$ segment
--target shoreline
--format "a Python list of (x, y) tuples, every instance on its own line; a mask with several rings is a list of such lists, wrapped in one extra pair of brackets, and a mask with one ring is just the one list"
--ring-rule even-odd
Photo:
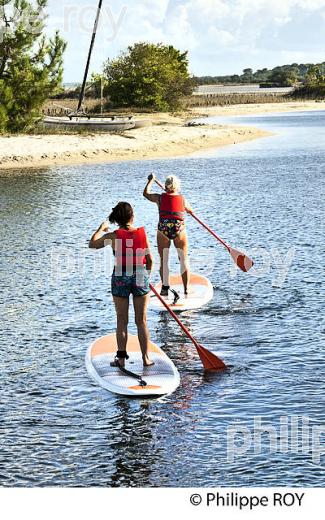
[[(197, 127), (187, 127), (168, 123), (164, 126), (153, 126), (129, 131), (124, 135), (105, 134), (77, 135), (43, 135), (0, 137), (0, 174), (7, 171), (48, 168), (64, 165), (96, 164), (170, 158), (184, 156), (203, 150), (229, 145), (233, 145), (241, 142), (269, 136), (269, 132), (249, 127), (235, 127), (223, 125), (213, 125)], [(6, 153), (10, 149), (10, 156)], [(20, 152), (26, 150), (25, 154)]]
[(275, 113), (281, 113), (325, 110), (325, 102), (315, 101), (292, 101), (290, 102), (268, 103), (240, 104), (242, 105), (213, 106), (201, 107), (193, 107), (191, 110), (196, 117), (221, 116), (228, 116), (233, 117), (247, 115), (253, 115)]
[(6, 136), (0, 136), (0, 173), (39, 168), (38, 169), (67, 165), (94, 164), (141, 160), (160, 159), (184, 156), (200, 151), (221, 147), (259, 138), (270, 136), (270, 132), (251, 127), (239, 126), (218, 125), (214, 124), (195, 127), (184, 127), (185, 122), (191, 119), (210, 115), (231, 116), (250, 114), (277, 112), (288, 112), (306, 110), (320, 110), (325, 109), (325, 104), (312, 102), (291, 102), (253, 105), (234, 105), (223, 107), (217, 107), (195, 108), (179, 116), (174, 116), (167, 114), (135, 115), (138, 119), (150, 117), (153, 123), (151, 126), (130, 130), (123, 134), (49, 134)]

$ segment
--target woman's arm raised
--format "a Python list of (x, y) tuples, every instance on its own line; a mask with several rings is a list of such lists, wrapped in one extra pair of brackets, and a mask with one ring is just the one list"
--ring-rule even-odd
[(150, 191), (152, 185), (155, 179), (155, 175), (154, 174), (150, 174), (148, 178), (148, 181), (143, 192), (143, 196), (148, 200), (155, 203), (159, 204), (160, 199), (160, 195), (158, 194), (151, 194)]
[(92, 236), (89, 242), (89, 248), (94, 249), (101, 249), (105, 247), (107, 245), (112, 245), (112, 242), (115, 238), (115, 233), (113, 232), (107, 232), (109, 231), (109, 227), (107, 222), (103, 222)]

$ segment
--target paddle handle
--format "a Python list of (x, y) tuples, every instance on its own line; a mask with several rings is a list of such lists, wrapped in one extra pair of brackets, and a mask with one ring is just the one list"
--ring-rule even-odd
[(197, 215), (192, 212), (187, 212), (199, 223), (215, 238), (230, 252), (230, 247), (215, 233), (214, 233), (212, 229), (200, 219)]
[(151, 290), (164, 306), (178, 324), (187, 336), (199, 350), (200, 346), (193, 336), (192, 336), (188, 330), (179, 319), (175, 313), (160, 295), (152, 284), (150, 284), (150, 288)]
[[(194, 212), (188, 211), (189, 214), (199, 223), (215, 238), (230, 252), (230, 247), (217, 235), (213, 232), (209, 226), (202, 221)], [(163, 190), (166, 191), (164, 186), (163, 185), (159, 180), (155, 179), (156, 184)]]
[(163, 185), (159, 180), (155, 179), (156, 184), (164, 191), (166, 191), (165, 187)]

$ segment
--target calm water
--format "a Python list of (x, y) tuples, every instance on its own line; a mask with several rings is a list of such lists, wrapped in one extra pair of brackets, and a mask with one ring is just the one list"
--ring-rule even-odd
[[(311, 436), (317, 426), (324, 425), (324, 295), (320, 294), (324, 275), (323, 177), (325, 169), (325, 112), (236, 119), (240, 123), (254, 124), (276, 132), (276, 136), (183, 159), (63, 168), (0, 176), (1, 224), (1, 354), (2, 396), (0, 408), (1, 443), (0, 480), (2, 486), (263, 486), (275, 485), (324, 486), (324, 459)], [(84, 357), (88, 345), (99, 336), (114, 331), (114, 314), (111, 300), (109, 279), (104, 272), (110, 256), (87, 249), (87, 239), (118, 200), (127, 200), (135, 205), (139, 223), (145, 223), (154, 244), (156, 208), (141, 198), (145, 178), (152, 169), (162, 178), (171, 171), (181, 176), (185, 193), (200, 216), (234, 246), (245, 250), (256, 259), (257, 269), (250, 275), (234, 271), (226, 251), (202, 229), (188, 219), (194, 269), (208, 274), (215, 288), (214, 300), (202, 310), (182, 315), (183, 321), (202, 344), (218, 353), (232, 367), (225, 373), (204, 373), (194, 348), (169, 317), (149, 312), (149, 322), (153, 340), (162, 346), (179, 368), (183, 385), (171, 396), (158, 400), (133, 400), (117, 397), (93, 385), (85, 370)], [(269, 437), (264, 433), (260, 450), (248, 447), (254, 434), (254, 418), (276, 432), (277, 449), (270, 453)], [(246, 429), (246, 449), (234, 455), (227, 430), (233, 426)], [(299, 423), (296, 447), (293, 439), (294, 421)], [(289, 422), (288, 450), (286, 444), (284, 422)], [(304, 419), (305, 445), (301, 439), (302, 415)], [(244, 438), (238, 433), (235, 440), (243, 447)]]

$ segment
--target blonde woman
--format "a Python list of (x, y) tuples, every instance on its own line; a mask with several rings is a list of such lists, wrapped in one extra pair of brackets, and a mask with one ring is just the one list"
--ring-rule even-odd
[(159, 219), (157, 235), (158, 250), (160, 257), (160, 274), (162, 283), (161, 296), (167, 296), (170, 289), (169, 276), (169, 254), (171, 242), (173, 242), (177, 250), (180, 262), (181, 272), (185, 295), (187, 296), (190, 279), (190, 274), (188, 258), (188, 240), (185, 225), (185, 212), (192, 212), (191, 208), (187, 203), (183, 195), (180, 194), (180, 181), (175, 175), (168, 176), (165, 182), (165, 193), (161, 194), (150, 193), (152, 185), (155, 180), (154, 173), (148, 176), (148, 181), (143, 193), (144, 197), (150, 201), (157, 204), (159, 212)]

